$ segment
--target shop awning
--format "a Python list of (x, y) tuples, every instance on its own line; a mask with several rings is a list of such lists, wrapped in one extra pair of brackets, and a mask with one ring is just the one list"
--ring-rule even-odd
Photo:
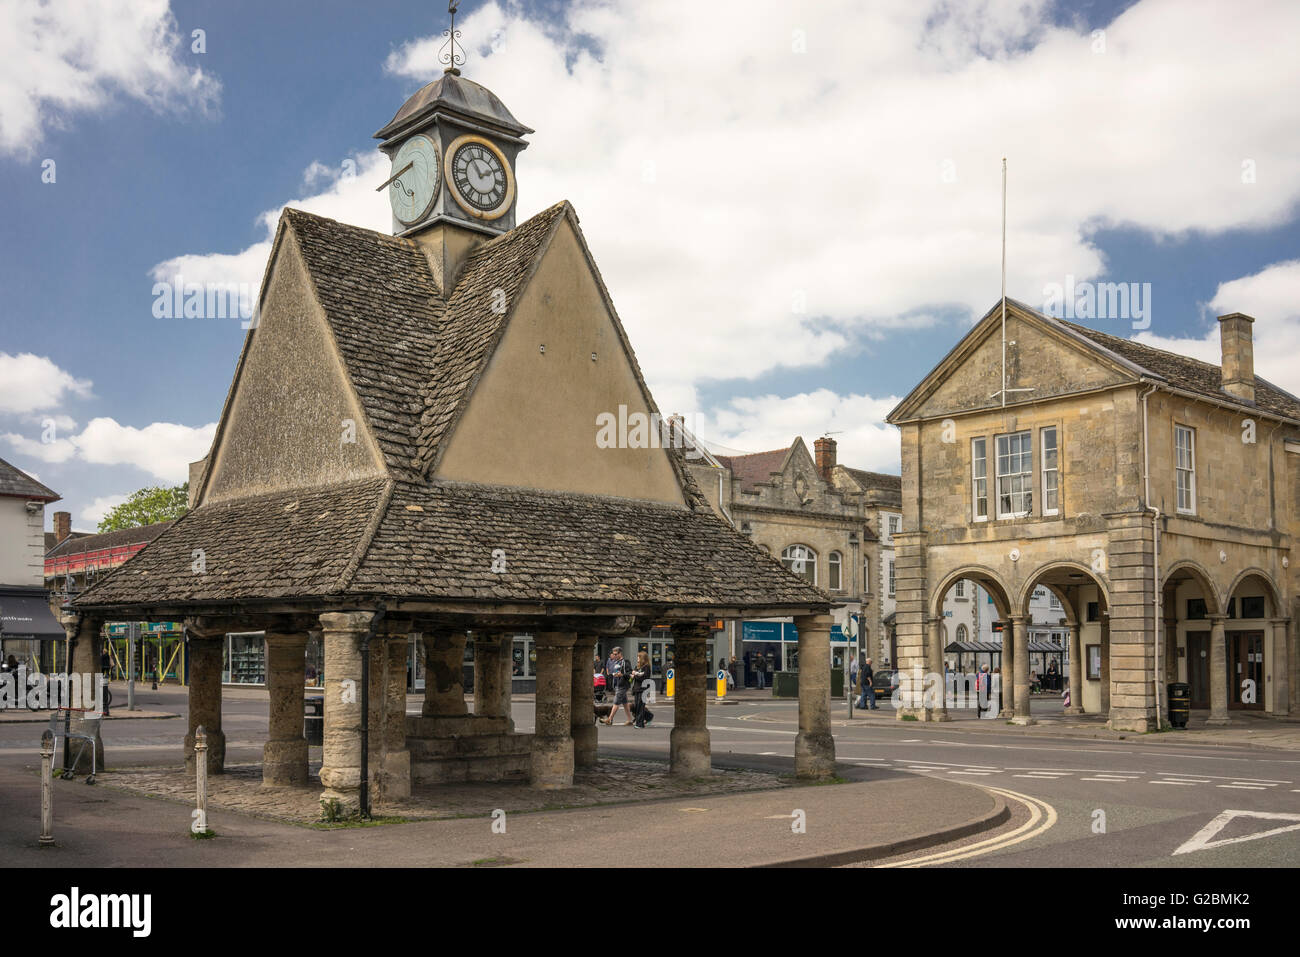
[(49, 641), (65, 639), (66, 633), (49, 608), (46, 591), (42, 588), (0, 587), (0, 638), (11, 640), (21, 639)]
[(997, 643), (974, 641), (953, 641), (945, 649), (945, 653), (1001, 653), (1003, 647)]

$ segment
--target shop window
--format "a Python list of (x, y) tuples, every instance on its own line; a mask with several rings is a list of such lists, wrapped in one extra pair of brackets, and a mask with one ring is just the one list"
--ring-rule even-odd
[(1264, 596), (1249, 596), (1241, 598), (1241, 618), (1261, 618), (1265, 617), (1265, 600)]
[(837, 551), (832, 551), (828, 557), (828, 586), (830, 590), (841, 590), (842, 586), (842, 565), (841, 554)]

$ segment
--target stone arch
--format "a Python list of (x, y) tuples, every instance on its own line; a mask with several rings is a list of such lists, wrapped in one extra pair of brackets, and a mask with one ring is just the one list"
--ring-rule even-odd
[(1258, 578), (1264, 585), (1271, 608), (1269, 617), (1286, 617), (1282, 611), (1283, 605), (1280, 591), (1270, 575), (1264, 570), (1257, 567), (1249, 567), (1240, 571), (1231, 583), (1220, 601), (1220, 607), (1226, 608), (1239, 587), (1252, 577)]
[[(1064, 589), (1070, 585), (1095, 585), (1098, 589), (1099, 598), (1104, 609), (1109, 609), (1111, 603), (1107, 581), (1085, 564), (1071, 560), (1060, 560), (1046, 563), (1035, 569), (1027, 578), (1015, 601), (1015, 607), (1020, 615), (1029, 616), (1029, 604), (1035, 589), (1041, 585), (1057, 596), (1061, 603), (1068, 624), (1079, 624), (1083, 617), (1070, 600)], [(1072, 582), (1041, 580), (1047, 575), (1078, 580)]]
[(1184, 559), (1173, 562), (1160, 578), (1160, 588), (1163, 595), (1171, 583), (1180, 580), (1184, 577), (1189, 577), (1196, 581), (1207, 603), (1206, 616), (1222, 615), (1225, 606), (1218, 589), (1214, 584), (1213, 579), (1203, 566), (1191, 559)]
[(931, 592), (927, 604), (927, 618), (943, 618), (943, 600), (949, 589), (958, 581), (963, 579), (972, 581), (987, 591), (993, 599), (1000, 618), (1005, 618), (1009, 613), (1011, 607), (1009, 591), (995, 572), (986, 566), (976, 565), (965, 565), (945, 575)]

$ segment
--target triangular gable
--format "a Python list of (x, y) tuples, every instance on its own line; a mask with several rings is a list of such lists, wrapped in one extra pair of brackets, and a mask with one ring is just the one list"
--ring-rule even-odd
[(293, 230), (282, 225), (277, 234), (263, 290), (257, 326), (249, 331), (203, 479), (202, 502), (228, 500), (294, 488), (310, 487), (385, 475), (385, 461), (358, 396), (352, 386)]
[[(1031, 392), (1009, 392), (1007, 406), (1137, 381), (1146, 371), (1054, 320), (1010, 298), (1007, 302), (1007, 389), (1033, 388)], [(890, 423), (997, 407), (1001, 404), (1002, 368), (1001, 301), (997, 302), (886, 418)]]
[(635, 499), (707, 507), (685, 469), (681, 450), (664, 449), (658, 410), (646, 386), (626, 336), (568, 204), (563, 203), (519, 228), (546, 227), (546, 235), (536, 237), (533, 259), (503, 264), (492, 243), (475, 253), (459, 280), (453, 302), (491, 301), (490, 284), (522, 270), (524, 274), (490, 334), (473, 340), (480, 366), (459, 397), (458, 407), (445, 425), (432, 465), (436, 479)]

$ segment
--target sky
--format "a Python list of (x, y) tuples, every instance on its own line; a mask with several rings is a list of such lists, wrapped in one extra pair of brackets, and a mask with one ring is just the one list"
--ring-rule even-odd
[[(897, 473), (899, 436), (883, 419), (1000, 296), (1001, 158), (1008, 158), (1007, 294), (1041, 309), (1061, 290), (1108, 282), (1134, 284), (1131, 308), (1079, 322), (1217, 363), (1217, 315), (1239, 310), (1255, 317), (1256, 374), (1300, 393), (1300, 56), (1300, 4), (1288, 2), (970, 0), (709, 0), (462, 0), (457, 22), (467, 49), (463, 75), (492, 89), (533, 133), (517, 164), (519, 221), (565, 198), (572, 203), (661, 411), (681, 413), (708, 446), (724, 451), (762, 451), (833, 433), (845, 465)], [(440, 2), (252, 2), (248, 0), (6, 0), (0, 11), (0, 455), (59, 492), (76, 528), (92, 530), (105, 511), (142, 486), (179, 483), (208, 450), (245, 333), (239, 319), (158, 317), (158, 283), (242, 283), (256, 295), (281, 209), (289, 205), (388, 233), (387, 164), (372, 137), (414, 91), (437, 76), (446, 13)]]

